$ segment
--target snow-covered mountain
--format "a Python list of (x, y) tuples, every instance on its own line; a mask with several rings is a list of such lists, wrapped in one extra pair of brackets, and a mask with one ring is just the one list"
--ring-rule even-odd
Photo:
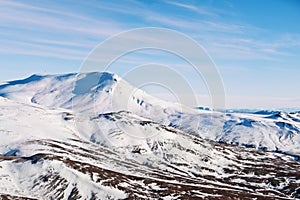
[[(39, 76), (35, 75), (23, 80), (9, 82), (0, 86), (0, 199), (289, 199), (300, 198), (300, 164), (295, 158), (299, 158), (299, 133), (300, 113), (285, 113), (281, 112), (252, 114), (227, 113), (195, 109), (157, 99), (134, 87), (116, 75), (105, 73), (94, 73)], [(248, 148), (254, 146), (260, 149)]]
[[(300, 164), (291, 157), (283, 154), (260, 151), (247, 148), (208, 141), (176, 129), (150, 120), (125, 111), (118, 112), (104, 113), (90, 117), (60, 108), (55, 109), (32, 103), (22, 103), (0, 97), (0, 131), (1, 135), (0, 150), (0, 199), (291, 199), (300, 197)], [(76, 127), (74, 121), (81, 121), (81, 127)], [(102, 130), (96, 127), (103, 126)]]
[(244, 113), (228, 113), (194, 109), (181, 105), (163, 101), (145, 93), (131, 85), (127, 82), (116, 75), (105, 72), (101, 73), (97, 72), (92, 73), (55, 75), (35, 75), (23, 80), (9, 82), (0, 86), (0, 96), (24, 103), (33, 103), (53, 108), (62, 108), (70, 110), (77, 113), (93, 116), (103, 113), (125, 111), (129, 111), (133, 114), (167, 126), (171, 126), (188, 133), (205, 139), (232, 144), (237, 144), (250, 147), (272, 151), (280, 151), (294, 155), (300, 155), (300, 112), (290, 113), (278, 112), (250, 114)]

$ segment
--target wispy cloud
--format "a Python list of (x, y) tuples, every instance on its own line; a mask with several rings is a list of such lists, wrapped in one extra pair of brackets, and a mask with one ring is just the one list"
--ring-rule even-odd
[(57, 17), (51, 17), (28, 12), (7, 10), (7, 12), (0, 12), (0, 20), (3, 25), (10, 25), (17, 24), (19, 29), (20, 28), (37, 30), (41, 30), (41, 28), (47, 29), (48, 32), (55, 31), (59, 31), (68, 32), (68, 34), (76, 34), (80, 33), (94, 36), (98, 37), (109, 36), (113, 34), (117, 33), (121, 30), (112, 26), (112, 24), (105, 22), (98, 22), (95, 24), (90, 24), (73, 20), (67, 21), (63, 21)]
[(92, 21), (92, 19), (85, 16), (80, 15), (63, 11), (57, 10), (41, 7), (31, 5), (18, 2), (16, 2), (9, 0), (2, 0), (0, 3), (3, 6), (9, 7), (11, 8), (27, 10), (44, 12), (45, 13), (56, 14), (64, 16), (78, 19), (83, 20)]
[(2, 47), (0, 50), (1, 55), (2, 54), (24, 55), (42, 56), (45, 57), (53, 57), (62, 59), (83, 60), (83, 59), (88, 53), (88, 51), (62, 47), (54, 47), (47, 45), (39, 44), (35, 44), (26, 42), (14, 41), (6, 41), (0, 40), (0, 43)]
[(55, 31), (62, 31), (68, 34), (76, 34), (81, 33), (86, 35), (90, 35), (96, 37), (107, 37), (113, 34), (118, 33), (121, 29), (120, 24), (107, 18), (107, 19), (98, 20), (86, 15), (85, 16), (78, 14), (75, 12), (69, 12), (66, 10), (53, 9), (35, 6), (29, 4), (25, 4), (11, 1), (0, 1), (0, 18), (1, 26), (6, 28), (10, 26), (10, 28), (16, 27), (26, 29), (31, 29), (48, 32)]
[[(180, 8), (199, 14), (209, 16), (209, 19), (195, 19), (183, 17), (174, 13), (162, 13), (149, 8), (145, 3), (137, 1), (128, 1), (128, 3), (118, 4), (107, 2), (79, 2), (84, 7), (93, 9), (98, 12), (102, 12), (104, 10), (137, 17), (140, 21), (127, 21), (125, 27), (121, 21), (106, 15), (97, 15), (96, 17), (84, 12), (76, 12), (76, 10), (68, 10), (68, 8), (59, 8), (56, 6), (45, 7), (40, 4), (37, 5), (31, 2), (27, 3), (7, 0), (9, 1), (0, 1), (0, 24), (1, 35), (5, 36), (8, 40), (14, 40), (15, 37), (33, 44), (32, 49), (36, 43), (41, 46), (46, 50), (48, 46), (64, 50), (71, 48), (77, 48), (92, 49), (97, 43), (114, 34), (131, 27), (139, 27), (140, 24), (144, 25), (165, 27), (181, 31), (194, 38), (203, 46), (208, 49), (213, 56), (218, 57), (232, 59), (259, 59), (276, 60), (278, 55), (290, 56), (283, 49), (297, 46), (300, 46), (300, 37), (293, 35), (287, 35), (283, 38), (261, 41), (252, 38), (250, 35), (260, 34), (266, 31), (252, 25), (239, 23), (226, 23), (218, 17), (218, 12), (208, 7), (167, 0), (163, 3)], [(35, 37), (28, 37), (27, 33), (33, 33)], [(66, 51), (70, 53), (73, 51)]]
[(28, 3), (23, 3), (15, 1), (0, 1), (0, 28), (2, 40), (0, 40), (1, 54), (18, 54), (40, 56), (46, 56), (64, 59), (69, 59), (78, 60), (83, 59), (92, 48), (105, 38), (106, 38), (121, 31), (119, 24), (108, 19), (99, 20), (87, 15), (82, 15), (75, 12), (69, 12), (59, 8), (57, 9), (53, 7), (49, 8), (38, 6)]
[(208, 8), (206, 7), (195, 6), (190, 4), (180, 3), (182, 2), (168, 1), (164, 1), (165, 3), (175, 6), (186, 9), (190, 11), (192, 11), (203, 15), (214, 16), (218, 16), (217, 14)]

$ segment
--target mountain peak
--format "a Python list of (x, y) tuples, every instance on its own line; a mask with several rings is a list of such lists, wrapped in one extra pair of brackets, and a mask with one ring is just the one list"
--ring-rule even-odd
[(91, 91), (98, 91), (104, 89), (106, 86), (114, 84), (119, 78), (115, 75), (111, 73), (107, 72), (90, 72), (88, 73), (83, 73), (77, 74), (77, 79), (75, 83), (75, 86), (73, 91), (74, 95), (80, 95), (85, 94)]

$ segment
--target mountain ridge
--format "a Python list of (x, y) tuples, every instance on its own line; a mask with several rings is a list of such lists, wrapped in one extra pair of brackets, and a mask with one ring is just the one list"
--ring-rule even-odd
[(20, 81), (14, 81), (0, 86), (0, 95), (21, 102), (29, 102), (38, 104), (53, 108), (62, 108), (85, 114), (92, 116), (102, 113), (116, 112), (124, 110), (127, 110), (137, 115), (167, 126), (171, 126), (199, 137), (219, 142), (242, 145), (270, 151), (280, 151), (294, 155), (300, 155), (300, 117), (297, 112), (293, 113), (278, 112), (266, 114), (267, 113), (227, 113), (209, 110), (199, 110), (160, 100), (136, 88), (116, 75), (111, 73), (103, 72), (92, 72), (80, 74), (72, 73), (60, 75), (44, 75), (46, 76), (35, 75)]

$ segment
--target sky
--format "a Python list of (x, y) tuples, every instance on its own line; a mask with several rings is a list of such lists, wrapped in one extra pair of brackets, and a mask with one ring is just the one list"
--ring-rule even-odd
[[(300, 27), (299, 23), (300, 15), (300, 2), (296, 0), (254, 0), (250, 1), (226, 0), (201, 0), (175, 1), (170, 0), (152, 1), (123, 0), (125, 1), (105, 0), (76, 1), (70, 0), (28, 0), (24, 1), (0, 0), (0, 82), (24, 78), (32, 74), (54, 74), (80, 71), (80, 67), (84, 60), (97, 45), (112, 36), (124, 31), (136, 28), (151, 27), (165, 28), (177, 31), (186, 35), (200, 44), (214, 62), (222, 78), (226, 96), (226, 104), (228, 108), (300, 108)], [(152, 50), (131, 53), (112, 65), (109, 70), (121, 76), (136, 66), (148, 63), (158, 63), (171, 66), (189, 81), (200, 100), (199, 105), (210, 106), (210, 96), (204, 81), (193, 73), (187, 63), (175, 56), (164, 52), (159, 52)], [(164, 98), (166, 90), (152, 86), (148, 87), (148, 91), (159, 97)]]

